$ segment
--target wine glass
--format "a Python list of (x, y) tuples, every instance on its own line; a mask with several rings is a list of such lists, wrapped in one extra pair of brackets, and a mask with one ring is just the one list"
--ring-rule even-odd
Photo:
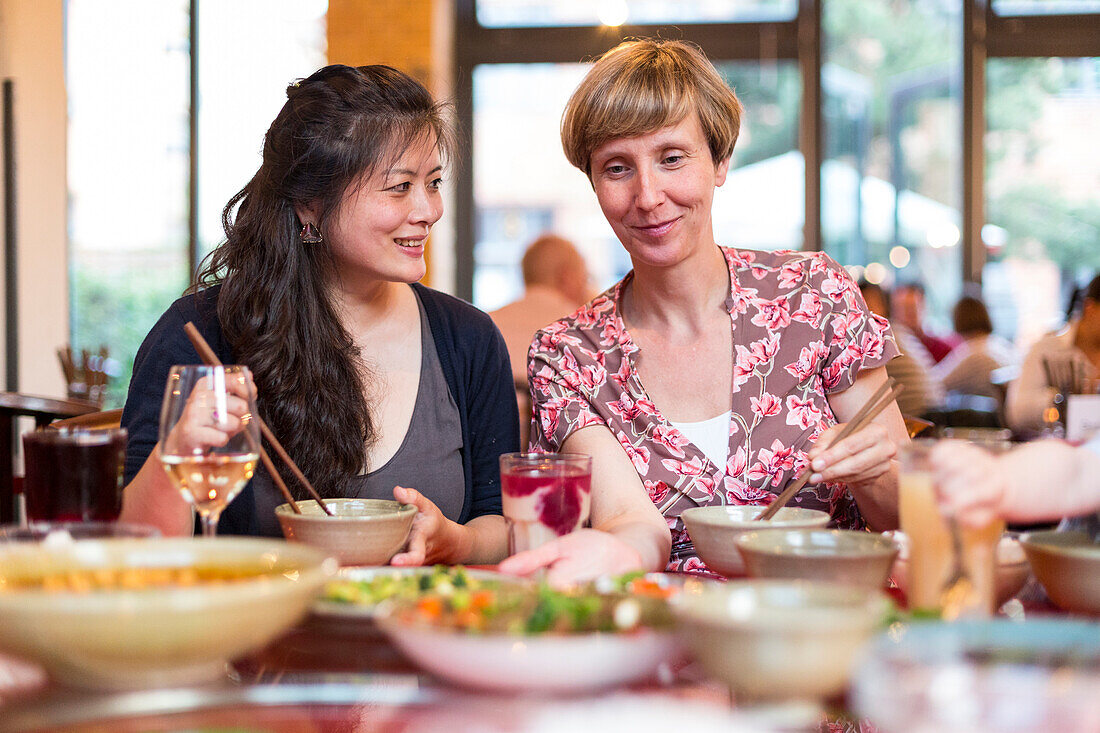
[(255, 391), (250, 372), (245, 366), (188, 366), (172, 366), (169, 373), (161, 414), (159, 434), (160, 459), (171, 480), (180, 490), (185, 500), (194, 505), (201, 517), (203, 536), (215, 536), (220, 514), (253, 475), (260, 447), (259, 422), (256, 418)]

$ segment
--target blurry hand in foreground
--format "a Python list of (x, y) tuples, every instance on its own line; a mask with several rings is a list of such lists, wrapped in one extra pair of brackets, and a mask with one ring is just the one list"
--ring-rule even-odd
[(631, 545), (608, 532), (592, 529), (580, 529), (528, 551), (518, 553), (501, 562), (498, 568), (502, 573), (524, 576), (529, 575), (542, 568), (547, 568), (546, 581), (552, 586), (561, 587), (592, 580), (603, 575), (617, 575), (636, 570), (645, 569), (640, 553)]

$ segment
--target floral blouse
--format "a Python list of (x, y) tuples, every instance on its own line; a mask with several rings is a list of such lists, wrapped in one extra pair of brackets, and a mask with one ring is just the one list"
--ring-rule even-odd
[[(593, 424), (609, 428), (633, 463), (652, 501), (664, 511), (673, 536), (669, 571), (705, 571), (678, 516), (683, 509), (698, 504), (766, 504), (807, 466), (806, 454), (824, 430), (837, 423), (826, 396), (850, 388), (860, 371), (882, 366), (898, 353), (886, 320), (871, 313), (847, 272), (823, 252), (763, 252), (722, 248), (730, 271), (730, 292), (725, 304), (729, 313), (734, 344), (729, 449), (726, 465), (715, 465), (662, 415), (643, 387), (633, 359), (638, 351), (619, 313), (621, 296), (633, 273), (570, 316), (539, 330), (530, 348), (528, 368), (533, 400), (531, 450), (556, 452), (573, 432)], [(827, 483), (805, 486), (790, 504), (829, 512), (836, 527), (859, 528), (864, 524), (855, 502), (843, 484)]]

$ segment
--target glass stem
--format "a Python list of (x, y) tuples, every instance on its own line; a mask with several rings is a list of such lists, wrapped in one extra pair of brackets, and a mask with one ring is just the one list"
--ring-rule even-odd
[(200, 513), (203, 537), (215, 537), (217, 533), (217, 527), (220, 516), (220, 511), (209, 511)]

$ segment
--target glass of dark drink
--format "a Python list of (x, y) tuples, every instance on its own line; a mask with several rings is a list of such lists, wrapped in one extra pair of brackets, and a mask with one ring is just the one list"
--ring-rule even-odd
[(589, 518), (591, 483), (591, 457), (583, 454), (557, 453), (508, 453), (500, 457), (503, 513), (509, 527), (509, 554), (531, 549), (582, 527)]
[(123, 462), (127, 433), (123, 428), (91, 429), (44, 429), (25, 434), (23, 438), (25, 475), (23, 489), (28, 521), (59, 521), (63, 522), (114, 521), (120, 514)]

